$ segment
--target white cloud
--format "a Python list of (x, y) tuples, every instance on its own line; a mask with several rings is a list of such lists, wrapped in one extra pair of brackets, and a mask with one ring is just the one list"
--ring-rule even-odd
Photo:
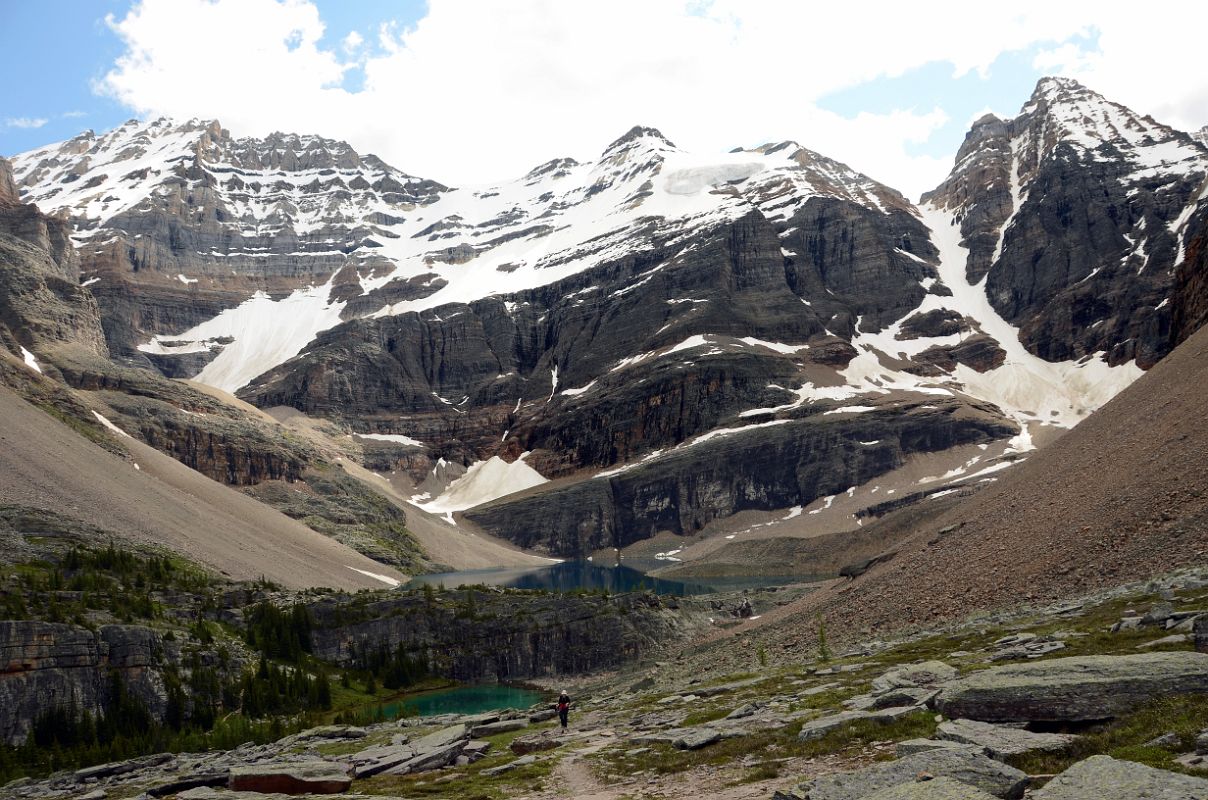
[(60, 116), (65, 119), (73, 119), (82, 118), (88, 116), (87, 112), (80, 110), (73, 110), (62, 113)]
[[(979, 14), (969, 3), (946, 0), (925, 6), (896, 1), (823, 4), (741, 0), (619, 0), (568, 3), (549, 0), (431, 0), (427, 16), (407, 31), (384, 19), (374, 43), (357, 36), (355, 60), (347, 37), (333, 49), (320, 44), (324, 25), (314, 4), (298, 0), (144, 0), (123, 19), (110, 22), (128, 49), (98, 87), (141, 113), (219, 119), (237, 135), (263, 135), (274, 130), (313, 132), (348, 140), (361, 151), (375, 152), (402, 169), (456, 185), (515, 176), (557, 155), (590, 158), (633, 124), (653, 125), (682, 147), (709, 152), (791, 138), (916, 196), (942, 179), (951, 161), (908, 153), (948, 119), (943, 109), (917, 110), (908, 96), (894, 112), (845, 118), (818, 108), (820, 97), (881, 77), (897, 76), (931, 61), (950, 61), (955, 75), (986, 71), (1000, 53), (1050, 42), (1046, 63), (1084, 75), (1093, 88), (1186, 127), (1194, 109), (1205, 110), (1208, 75), (1193, 65), (1202, 26), (1189, 19), (1205, 12), (1154, 6), (1143, 15), (1115, 4), (1026, 0)], [(1089, 35), (1094, 23), (1102, 51), (1087, 53), (1055, 46), (1076, 34)], [(179, 46), (182, 28), (196, 41), (216, 43), (216, 56), (199, 62), (194, 49)], [(353, 93), (340, 87), (347, 69), (364, 68), (364, 87)]]
[(31, 129), (37, 129), (42, 127), (47, 124), (49, 120), (45, 118), (16, 117), (18, 118), (5, 118), (5, 126), (10, 128)]
[(361, 47), (364, 42), (363, 36), (356, 31), (351, 31), (346, 35), (342, 41), (342, 46), (345, 52), (349, 54), (353, 54)]

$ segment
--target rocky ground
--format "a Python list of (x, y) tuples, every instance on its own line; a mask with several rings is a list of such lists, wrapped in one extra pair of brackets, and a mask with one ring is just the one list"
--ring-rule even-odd
[(179, 798), (191, 800), (263, 800), (284, 796), (518, 798), (769, 798), (780, 800), (891, 800), (895, 798), (1029, 798), (1063, 800), (1119, 796), (1193, 800), (1208, 796), (1208, 651), (1208, 620), (1208, 570), (1199, 570), (1027, 612), (974, 619), (926, 636), (895, 642), (872, 641), (835, 655), (823, 637), (809, 660), (770, 668), (763, 650), (747, 651), (745, 672), (696, 669), (671, 659), (569, 685), (576, 700), (569, 731), (561, 732), (547, 706), (469, 716), (415, 718), (364, 726), (327, 726), (291, 735), (273, 743), (199, 754), (159, 755), (11, 783), (0, 790), (5, 798)]

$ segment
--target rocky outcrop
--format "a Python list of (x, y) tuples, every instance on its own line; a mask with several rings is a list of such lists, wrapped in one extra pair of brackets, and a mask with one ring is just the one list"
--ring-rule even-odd
[(1208, 796), (1208, 779), (1169, 772), (1129, 761), (1118, 760), (1105, 755), (1100, 755), (1078, 762), (1057, 776), (1034, 794), (1035, 800), (1099, 800), (1105, 797), (1142, 797), (1154, 800), (1194, 800)]
[(712, 521), (748, 509), (789, 507), (841, 492), (901, 465), (908, 455), (1009, 437), (1013, 428), (990, 411), (967, 408), (957, 414), (958, 404), (939, 402), (915, 405), (909, 412), (900, 405), (892, 413), (818, 414), (739, 429), (733, 434), (713, 436), (630, 469), (478, 506), (464, 513), (468, 519), (524, 547), (579, 558), (601, 548), (625, 547), (662, 530), (689, 535)]
[(1178, 265), (1170, 301), (1172, 307), (1171, 330), (1171, 344), (1172, 348), (1186, 340), (1208, 321), (1208, 205), (1204, 205), (1190, 221), (1186, 229), (1184, 258)]
[[(767, 385), (794, 385), (799, 367), (783, 354), (742, 340), (802, 343), (825, 337), (823, 320), (837, 316), (832, 331), (875, 314), (891, 319), (898, 304), (917, 303), (928, 267), (894, 252), (896, 224), (868, 210), (858, 210), (859, 225), (834, 236), (852, 246), (809, 267), (786, 264), (775, 226), (756, 212), (701, 237), (701, 244), (685, 255), (664, 244), (540, 289), (423, 312), (349, 323), (324, 333), (298, 358), (257, 379), (239, 395), (260, 406), (290, 405), (312, 414), (360, 419), (374, 427), (379, 419), (402, 417), (406, 435), (438, 445), (443, 452), (477, 459), (493, 453), (507, 430), (507, 452), (548, 451), (557, 458), (538, 462), (551, 477), (584, 466), (609, 466), (708, 430), (728, 414), (763, 404), (773, 405), (784, 396)], [(814, 210), (811, 201), (788, 223), (830, 225), (836, 208)], [(925, 243), (927, 234), (911, 217), (900, 224)], [(677, 348), (703, 335), (699, 352)], [(802, 295), (816, 298), (814, 307), (801, 304)], [(799, 361), (813, 358), (803, 347)]]
[(381, 207), (407, 211), (436, 198), (446, 187), (409, 176), (343, 143), (318, 137), (274, 134), (264, 139), (235, 139), (215, 121), (178, 124), (162, 119), (144, 123), (133, 120), (99, 137), (90, 131), (64, 143), (24, 154), (16, 163), (17, 183), (29, 200), (66, 213), (89, 244), (82, 252), (84, 273), (96, 279), (110, 345), (116, 356), (148, 364), (136, 347), (155, 334), (182, 332), (262, 290), (282, 296), (309, 284), (322, 285), (347, 265), (367, 275), (381, 268), (384, 260), (375, 252), (398, 219)]
[(0, 203), (20, 203), (19, 192), (17, 188), (13, 174), (11, 162), (0, 156)]
[(346, 768), (329, 761), (303, 761), (270, 763), (235, 768), (230, 771), (228, 786), (232, 791), (242, 791), (266, 794), (276, 793), (289, 795), (308, 794), (336, 794), (344, 792), (350, 787), (352, 780)]
[(989, 800), (995, 796), (963, 782), (946, 777), (935, 777), (921, 776), (915, 782), (902, 784), (877, 791), (861, 800)]
[(47, 216), (32, 205), (20, 203), (4, 181), (12, 182), (8, 163), (0, 158), (0, 343), (20, 358), (22, 347), (48, 360), (62, 346), (72, 346), (101, 357), (108, 355), (100, 325), (100, 314), (96, 301), (88, 290), (79, 285), (79, 260), (69, 238), (70, 228), (64, 221)]
[(921, 774), (950, 779), (998, 798), (1013, 800), (1021, 797), (1029, 782), (1028, 776), (1021, 771), (991, 759), (974, 747), (936, 749), (873, 765), (854, 772), (824, 775), (802, 784), (793, 792), (780, 795), (786, 800), (797, 798), (801, 800), (863, 800), (879, 792), (914, 783)]
[(106, 707), (112, 687), (113, 674), (154, 714), (162, 715), (166, 700), (165, 686), (158, 670), (164, 645), (157, 633), (146, 627), (125, 625), (104, 625), (95, 631), (74, 625), (33, 621), (0, 621), (0, 740), (12, 744), (24, 743), (35, 719), (48, 711), (87, 712), (95, 716)]
[(1170, 652), (1119, 656), (1090, 656), (1063, 658), (994, 668), (977, 672), (946, 685), (934, 704), (946, 716), (994, 722), (1073, 722), (1103, 720), (1126, 712), (1158, 695), (1208, 692), (1208, 653)]
[(1069, 749), (1078, 737), (1068, 734), (1036, 733), (1022, 729), (963, 719), (942, 722), (936, 732), (937, 739), (980, 747), (989, 757), (1002, 761), (1029, 753), (1042, 752), (1058, 752)]
[(271, 480), (297, 481), (309, 463), (319, 459), (317, 452), (305, 443), (257, 420), (240, 419), (222, 415), (193, 413), (159, 398), (111, 391), (99, 391), (94, 394), (116, 412), (123, 429), (160, 451), (218, 482), (235, 486), (248, 486)]
[(958, 153), (952, 175), (934, 191), (923, 196), (923, 202), (954, 213), (969, 253), (965, 273), (972, 284), (984, 278), (989, 301), (1005, 318), (1021, 328), (1021, 338), (1030, 351), (1053, 362), (1106, 351), (1113, 365), (1134, 359), (1147, 368), (1169, 351), (1170, 309), (1166, 303), (1180, 243), (1173, 226), (1195, 199), (1208, 172), (1208, 149), (1190, 137), (1111, 102), (1069, 79), (1045, 78), (1017, 117), (1004, 121), (990, 114), (975, 122)]
[(599, 671), (619, 666), (680, 635), (692, 618), (666, 608), (653, 596), (514, 595), (503, 592), (469, 588), (430, 600), (418, 594), (374, 601), (353, 608), (335, 598), (309, 606), (317, 623), (311, 637), (315, 656), (341, 666), (357, 666), (381, 653), (392, 654), (401, 646), (412, 657), (420, 657), (434, 673), (466, 681), (499, 681)]

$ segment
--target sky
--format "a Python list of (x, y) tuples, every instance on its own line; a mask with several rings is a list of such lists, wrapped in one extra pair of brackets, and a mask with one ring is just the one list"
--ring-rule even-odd
[(790, 139), (898, 188), (913, 199), (942, 181), (971, 121), (988, 112), (1014, 117), (1042, 75), (1063, 74), (1164, 123), (1189, 131), (1208, 124), (1208, 72), (1201, 64), (1208, 3), (1174, 0), (1146, 5), (1078, 0), (984, 4), (944, 1), (839, 3), (752, 0), (111, 0), (0, 0), (0, 71), (0, 154), (10, 155), (71, 137), (84, 130), (106, 131), (131, 118), (217, 119), (235, 136), (261, 136), (277, 130), (337, 137), (412, 174), (457, 186), (511, 179), (556, 156), (589, 160), (635, 124), (655, 127), (682, 148), (706, 154)]

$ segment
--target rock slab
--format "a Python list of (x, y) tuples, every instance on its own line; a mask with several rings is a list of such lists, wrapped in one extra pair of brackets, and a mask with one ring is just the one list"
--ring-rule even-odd
[(918, 780), (912, 783), (906, 783), (877, 791), (862, 800), (992, 800), (994, 796), (975, 787), (946, 777), (938, 777), (926, 780)]
[(1028, 776), (1021, 771), (991, 759), (973, 747), (957, 748), (953, 747), (922, 752), (893, 761), (879, 763), (854, 772), (821, 776), (798, 787), (799, 796), (808, 800), (863, 800), (877, 792), (912, 783), (923, 773), (936, 777), (946, 777), (998, 798), (1016, 800), (1021, 797), (1029, 781)]
[(990, 757), (1000, 760), (1036, 751), (1055, 752), (1064, 750), (1073, 744), (1077, 737), (1069, 734), (1039, 733), (972, 720), (962, 719), (940, 723), (936, 733), (938, 739), (978, 746)]
[(947, 716), (993, 722), (1064, 721), (1093, 721), (1115, 717), (1159, 695), (1203, 692), (1208, 691), (1208, 654), (1189, 652), (1170, 652), (1114, 656), (1082, 656), (991, 668), (946, 684), (935, 702), (935, 708)]
[(270, 763), (232, 768), (227, 787), (233, 791), (246, 791), (268, 794), (275, 793), (292, 795), (303, 794), (337, 794), (347, 791), (353, 781), (344, 765), (326, 761), (308, 761), (289, 763)]
[(1102, 800), (1106, 798), (1144, 798), (1148, 800), (1203, 800), (1208, 797), (1208, 779), (1183, 775), (1105, 756), (1095, 756), (1072, 765), (1033, 795), (1036, 800)]

